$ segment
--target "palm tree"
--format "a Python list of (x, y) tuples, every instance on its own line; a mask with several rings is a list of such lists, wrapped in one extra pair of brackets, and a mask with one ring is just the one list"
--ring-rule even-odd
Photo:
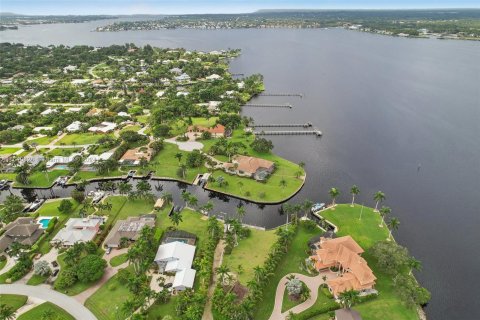
[(307, 199), (305, 199), (302, 206), (302, 209), (304, 213), (304, 217), (306, 217), (309, 211), (312, 207), (313, 206), (313, 202), (311, 200)]
[(45, 178), (46, 178), (48, 182), (50, 182), (48, 174), (48, 170), (46, 166), (45, 162), (40, 163), (37, 167), (37, 170), (44, 173), (45, 174)]
[(394, 230), (398, 230), (400, 223), (399, 219), (395, 217), (392, 217), (388, 223), (387, 225), (389, 229), (389, 239), (393, 238), (392, 237), (392, 233)]
[(50, 320), (57, 319), (57, 316), (55, 312), (51, 309), (46, 309), (42, 312), (41, 316), (41, 320)]
[(345, 291), (340, 293), (339, 296), (339, 303), (345, 308), (350, 309), (354, 304), (358, 302), (359, 298), (359, 292), (354, 290), (348, 290), (350, 291)]
[(287, 181), (282, 177), (282, 179), (281, 179), (279, 184), (282, 188), (282, 194), (284, 190), (287, 185)]
[(15, 310), (11, 307), (5, 304), (0, 304), (0, 319), (8, 320), (12, 320), (16, 318), (15, 315), (16, 314)]
[(354, 185), (351, 188), (350, 192), (352, 195), (352, 201), (351, 205), (353, 208), (355, 201), (355, 196), (359, 194), (360, 192), (360, 188), (359, 190), (358, 186)]
[(119, 193), (123, 195), (124, 194), (128, 194), (132, 189), (132, 185), (126, 182), (121, 182), (123, 183), (118, 184)]
[(180, 162), (183, 156), (183, 154), (181, 153), (176, 153), (175, 156), (176, 160), (177, 158), (179, 162)]
[(383, 205), (379, 211), (380, 215), (382, 219), (381, 224), (380, 223), (379, 227), (383, 227), (383, 225), (385, 222), (385, 217), (389, 214), (391, 213), (391, 209), (388, 207), (384, 206)]
[(379, 203), (383, 202), (385, 199), (386, 198), (384, 193), (381, 191), (379, 191), (374, 194), (374, 198), (373, 198), (376, 202), (375, 208), (374, 211), (377, 212), (378, 212), (378, 207)]
[(209, 216), (210, 212), (213, 210), (214, 206), (213, 202), (209, 200), (205, 205), (203, 205), (201, 209), (207, 213), (207, 216)]
[(179, 168), (180, 168), (182, 175), (182, 176), (184, 180), (185, 178), (187, 167), (185, 164), (181, 164)]
[(192, 195), (190, 195), (188, 199), (188, 203), (191, 207), (195, 208), (198, 203), (198, 198), (196, 196)]
[(411, 257), (409, 262), (409, 266), (413, 269), (419, 271), (421, 271), (422, 267), (421, 261), (418, 260), (413, 257)]
[(216, 270), (217, 273), (221, 284), (223, 285), (225, 283), (225, 279), (227, 279), (230, 271), (229, 267), (226, 265), (220, 265)]
[(191, 194), (187, 191), (183, 191), (181, 195), (183, 201), (185, 201), (185, 206), (188, 206), (189, 200), (191, 196)]
[(173, 202), (173, 196), (172, 194), (168, 192), (165, 192), (162, 194), (162, 198), (166, 204), (169, 204)]
[(332, 205), (330, 206), (335, 206), (335, 200), (338, 196), (340, 193), (337, 188), (332, 187), (329, 192), (329, 194), (332, 199)]
[(244, 216), (245, 216), (246, 212), (245, 208), (242, 204), (242, 206), (237, 207), (237, 214), (239, 217), (240, 222), (241, 224)]
[(170, 219), (172, 223), (175, 227), (178, 227), (180, 222), (183, 222), (182, 216), (181, 212), (175, 211), (170, 215)]

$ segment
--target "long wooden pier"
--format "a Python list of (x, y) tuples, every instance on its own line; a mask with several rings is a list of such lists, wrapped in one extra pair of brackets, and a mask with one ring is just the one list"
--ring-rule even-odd
[(267, 108), (292, 108), (294, 107), (290, 104), (246, 104), (242, 106), (245, 107), (250, 107)]
[(260, 96), (283, 96), (296, 97), (303, 98), (303, 94), (301, 93), (261, 93), (257, 95)]
[(322, 136), (322, 132), (319, 130), (279, 130), (275, 131), (255, 131), (254, 134), (257, 135), (311, 135)]
[(234, 77), (242, 77), (245, 75), (242, 73), (232, 73), (231, 76)]
[(306, 123), (302, 124), (263, 124), (253, 124), (250, 126), (254, 128), (257, 127), (301, 127), (306, 128), (314, 126), (309, 122)]

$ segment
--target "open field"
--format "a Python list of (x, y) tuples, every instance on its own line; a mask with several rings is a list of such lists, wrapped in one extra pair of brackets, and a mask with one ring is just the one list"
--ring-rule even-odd
[(21, 315), (16, 319), (21, 320), (36, 320), (43, 319), (43, 314), (47, 311), (45, 310), (50, 310), (57, 319), (66, 320), (76, 320), (71, 315), (61, 308), (49, 302), (46, 302), (36, 307)]
[(69, 134), (64, 137), (60, 140), (56, 142), (57, 146), (62, 144), (66, 145), (70, 145), (77, 144), (75, 145), (93, 144), (98, 142), (102, 137), (107, 136), (113, 137), (113, 135), (111, 134), (100, 134), (92, 133), (88, 132), (90, 133), (79, 133)]
[(24, 141), (27, 142), (30, 146), (32, 143), (36, 143), (38, 145), (47, 145), (51, 143), (51, 142), (57, 138), (57, 136), (44, 136), (46, 137), (42, 137), (30, 140)]

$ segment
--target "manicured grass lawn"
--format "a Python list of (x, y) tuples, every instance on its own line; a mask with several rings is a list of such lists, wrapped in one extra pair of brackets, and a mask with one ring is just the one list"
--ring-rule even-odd
[(57, 178), (61, 176), (65, 176), (68, 175), (69, 171), (67, 170), (54, 170), (50, 171), (46, 172), (48, 173), (40, 172), (35, 172), (31, 175), (29, 176), (30, 184), (26, 185), (16, 182), (15, 181), (14, 186), (19, 187), (50, 187)]
[(263, 297), (265, 298), (258, 304), (254, 314), (254, 319), (259, 320), (268, 319), (273, 311), (276, 289), (281, 278), (290, 273), (299, 273), (309, 275), (300, 269), (300, 265), (308, 256), (306, 251), (308, 248), (307, 244), (309, 239), (322, 233), (322, 231), (318, 228), (312, 231), (310, 231), (301, 225), (299, 225), (297, 232), (290, 246), (287, 254), (283, 256), (275, 272), (275, 273), (269, 281), (267, 286), (264, 290)]
[(80, 152), (82, 148), (55, 148), (57, 149), (50, 150), (47, 154), (47, 155), (52, 156), (69, 156), (73, 153), (78, 152)]
[(67, 320), (75, 320), (75, 318), (66, 312), (66, 311), (59, 307), (49, 302), (46, 302), (42, 304), (19, 316), (17, 320), (35, 320), (42, 319), (42, 317), (43, 313), (47, 310), (51, 310), (54, 314), (56, 317), (56, 319)]
[[(179, 150), (177, 146), (173, 144), (169, 143), (164, 143), (164, 149), (157, 154), (152, 160), (149, 165), (149, 169), (155, 171), (155, 176), (162, 177), (168, 177), (183, 180), (183, 178), (179, 178), (176, 173), (180, 165), (180, 163), (176, 157), (175, 159), (175, 154), (179, 153), (182, 154), (181, 162), (184, 163), (187, 156), (188, 152), (183, 151)], [(199, 173), (203, 173), (207, 172), (207, 168), (202, 166), (198, 168), (187, 168), (186, 173), (185, 181), (192, 182)]]
[(130, 293), (126, 286), (122, 285), (117, 279), (117, 276), (113, 276), (99, 289), (90, 297), (86, 300), (85, 305), (88, 309), (92, 311), (99, 320), (113, 320), (125, 318), (121, 311), (123, 303), (128, 299), (132, 297), (132, 293)]
[[(0, 271), (4, 268), (7, 262), (6, 258), (5, 260), (1, 260), (0, 263)], [(1, 209), (0, 211), (1, 213)]]
[(32, 143), (36, 143), (38, 145), (47, 145), (51, 143), (51, 142), (57, 138), (57, 136), (47, 136), (43, 137), (30, 140), (24, 141), (27, 142), (30, 146)]
[(148, 122), (149, 116), (147, 115), (140, 115), (142, 116), (138, 116), (136, 117), (138, 122), (141, 123), (146, 124)]
[(2, 179), (13, 181), (15, 180), (16, 174), (14, 173), (0, 173), (0, 180), (4, 180)]
[(177, 297), (173, 297), (165, 304), (160, 304), (156, 303), (151, 306), (148, 310), (147, 319), (151, 320), (164, 319), (162, 318), (168, 315), (172, 317), (172, 320), (177, 320), (179, 319), (177, 315), (176, 314), (175, 306)]
[(100, 134), (92, 133), (88, 132), (90, 133), (81, 133), (69, 134), (64, 137), (59, 141), (55, 144), (59, 145), (63, 143), (63, 144), (67, 145), (78, 144), (76, 145), (92, 144), (97, 143), (102, 137), (109, 136), (113, 138), (113, 134)]
[(111, 259), (110, 261), (110, 265), (113, 267), (119, 266), (120, 265), (126, 262), (127, 262), (128, 258), (127, 254), (125, 253)]
[(47, 279), (49, 277), (46, 277), (34, 274), (27, 282), (27, 285), (31, 285), (35, 286), (44, 283)]
[[(353, 237), (362, 247), (366, 251), (372, 246), (375, 242), (385, 240), (388, 236), (388, 231), (386, 227), (380, 228), (379, 226), (381, 219), (378, 213), (373, 212), (372, 208), (364, 207), (361, 220), (359, 219), (361, 210), (361, 206), (357, 205), (353, 208), (348, 205), (338, 205), (335, 210), (327, 210), (322, 212), (321, 215), (339, 227), (338, 236), (349, 235)], [(390, 319), (395, 320), (402, 320), (419, 319), (415, 309), (411, 309), (406, 307), (395, 293), (391, 276), (381, 273), (377, 267), (373, 258), (366, 252), (361, 255), (367, 260), (369, 266), (373, 271), (377, 279), (375, 288), (379, 291), (379, 295), (377, 299), (361, 304), (355, 306), (355, 309), (361, 314), (363, 319), (372, 320)]]
[(133, 131), (135, 132), (139, 131), (142, 127), (139, 125), (130, 125), (125, 127), (120, 130), (120, 133), (127, 131)]
[(298, 300), (291, 300), (288, 294), (288, 292), (289, 291), (285, 290), (281, 309), (282, 313), (304, 302), (302, 300), (300, 297)]
[[(335, 304), (333, 297), (328, 297), (322, 289), (323, 288), (319, 286), (317, 299), (315, 303), (311, 308), (306, 310), (300, 314), (308, 312), (308, 310), (312, 309), (321, 308), (325, 308), (330, 305)], [(330, 319), (328, 316), (328, 312), (319, 315), (312, 318), (310, 319)], [(337, 308), (339, 308), (338, 306), (337, 304)]]
[(101, 175), (98, 175), (96, 171), (78, 171), (75, 175), (71, 180), (72, 181), (78, 181), (84, 179), (86, 180), (91, 179), (96, 179), (104, 177), (119, 177), (125, 175), (126, 173), (119, 170), (115, 170)]
[(28, 297), (26, 296), (21, 295), (5, 294), (0, 294), (0, 303), (6, 305), (10, 307), (14, 310), (16, 310), (23, 306), (27, 301)]
[(271, 247), (277, 238), (274, 230), (265, 231), (254, 229), (252, 227), (250, 237), (239, 240), (239, 244), (233, 250), (231, 254), (227, 255), (225, 254), (223, 258), (223, 264), (228, 266), (231, 271), (238, 273), (238, 266), (241, 265), (244, 271), (238, 276), (238, 280), (244, 285), (253, 278), (254, 273), (253, 269), (257, 266), (262, 265)]
[(9, 155), (14, 153), (19, 150), (20, 150), (20, 148), (8, 147), (9, 148), (0, 147), (0, 155)]

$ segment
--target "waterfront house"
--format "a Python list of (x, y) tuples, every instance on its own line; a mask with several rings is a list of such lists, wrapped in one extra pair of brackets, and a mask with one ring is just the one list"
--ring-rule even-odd
[(336, 298), (341, 292), (352, 290), (361, 291), (367, 291), (373, 289), (376, 278), (365, 260), (360, 255), (365, 251), (349, 236), (345, 236), (340, 238), (330, 239), (321, 237), (319, 242), (315, 244), (317, 248), (314, 255), (310, 257), (310, 260), (318, 271), (333, 268), (338, 269), (340, 276), (336, 278), (327, 281), (328, 288)]
[(218, 124), (213, 127), (209, 127), (197, 126), (198, 125), (193, 126), (189, 126), (187, 130), (190, 133), (198, 133), (199, 136), (202, 132), (207, 132), (211, 133), (212, 137), (222, 137), (226, 136), (226, 129), (223, 125), (219, 124)]
[(219, 75), (217, 74), (213, 74), (211, 75), (206, 77), (205, 79), (208, 81), (212, 81), (224, 79)]
[(92, 241), (100, 229), (100, 226), (104, 223), (103, 218), (97, 217), (89, 217), (87, 218), (70, 218), (67, 222), (64, 228), (62, 228), (52, 240), (52, 243), (59, 243), (65, 246), (73, 246), (75, 243)]
[(19, 217), (14, 221), (6, 225), (4, 229), (4, 233), (0, 237), (0, 253), (6, 252), (12, 243), (17, 242), (21, 244), (30, 246), (34, 244), (39, 238), (43, 234), (44, 230), (40, 228), (40, 224), (36, 223), (34, 218), (27, 217)]
[(151, 159), (153, 150), (148, 147), (145, 146), (141, 147), (127, 150), (121, 158), (120, 157), (119, 163), (123, 165), (139, 165), (142, 158), (143, 158), (149, 162)]
[(93, 170), (93, 164), (94, 164), (100, 161), (105, 161), (109, 159), (110, 159), (113, 154), (113, 152), (104, 152), (103, 154), (97, 155), (94, 154), (90, 155), (84, 160), (82, 170)]
[(48, 168), (52, 168), (57, 165), (67, 165), (71, 162), (77, 157), (81, 157), (81, 154), (79, 153), (74, 153), (69, 156), (55, 156), (49, 160), (47, 161), (46, 166)]
[(189, 75), (185, 73), (184, 73), (180, 75), (173, 78), (178, 82), (187, 82), (191, 80), (189, 79), (191, 79)]
[(234, 173), (241, 176), (245, 176), (254, 178), (255, 180), (262, 181), (266, 179), (274, 170), (275, 166), (274, 162), (267, 160), (249, 156), (237, 155), (233, 157), (233, 158), (231, 163), (225, 163), (224, 168), (227, 172)]
[(162, 244), (158, 248), (154, 261), (158, 264), (160, 273), (168, 272), (171, 273), (175, 273), (175, 276), (172, 287), (174, 290), (181, 291), (193, 287), (196, 272), (197, 271), (191, 268), (195, 254), (196, 246), (178, 241)]
[(107, 133), (112, 131), (118, 126), (114, 123), (110, 122), (103, 122), (99, 124), (91, 127), (88, 130), (88, 131), (98, 133)]
[(44, 115), (42, 116), (48, 115), (52, 113), (56, 113), (58, 111), (55, 109), (49, 108), (40, 113), (42, 115)]
[(40, 133), (38, 132), (45, 131), (50, 131), (54, 128), (53, 127), (45, 126), (39, 126), (41, 127), (37, 127), (33, 128), (33, 132)]
[(27, 114), (29, 110), (28, 109), (24, 109), (15, 113), (18, 115), (22, 115)]
[(147, 226), (150, 227), (155, 227), (156, 214), (147, 214), (145, 215), (141, 215), (137, 217), (129, 217), (125, 220), (121, 220), (117, 221), (108, 235), (104, 243), (105, 246), (111, 248), (118, 248), (123, 238), (129, 241), (136, 241), (140, 235), (143, 228)]

